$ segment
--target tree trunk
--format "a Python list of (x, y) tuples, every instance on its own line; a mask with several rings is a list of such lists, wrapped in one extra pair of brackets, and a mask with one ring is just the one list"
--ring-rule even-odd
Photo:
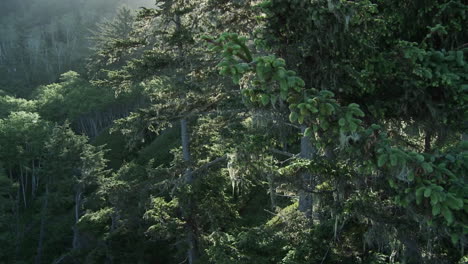
[[(299, 205), (298, 207), (299, 211), (304, 213), (307, 218), (312, 218), (313, 204), (313, 199), (311, 191), (315, 188), (313, 176), (309, 171), (305, 171), (301, 173), (301, 178), (303, 186), (299, 191)], [(303, 159), (309, 159), (309, 160), (313, 158), (315, 154), (315, 150), (311, 143), (311, 139), (303, 134), (307, 126), (303, 125), (301, 127), (301, 132), (303, 133), (300, 146), (301, 147), (300, 156)]]
[(79, 230), (77, 225), (80, 217), (80, 211), (82, 192), (81, 188), (82, 189), (80, 185), (78, 185), (75, 195), (75, 223), (73, 229), (73, 233), (72, 250), (76, 250), (80, 248), (80, 237)]
[(431, 145), (432, 133), (430, 131), (426, 131), (426, 132), (424, 140), (424, 152), (428, 153), (429, 152), (431, 151)]
[(24, 179), (25, 177), (23, 172), (23, 168), (21, 164), (20, 165), (20, 174), (21, 188), (23, 197), (24, 207), (27, 208), (26, 192), (25, 179)]
[[(15, 223), (16, 221), (15, 230), (15, 259), (18, 259), (20, 251), (21, 238), (20, 225), (20, 218), (19, 214), (20, 202), (20, 188), (18, 185), (17, 190), (15, 208), (14, 213), (15, 211)], [(10, 178), (13, 182), (13, 173), (11, 168), (9, 168), (9, 172)]]
[[(190, 139), (189, 135), (188, 130), (187, 120), (185, 118), (181, 120), (181, 137), (182, 145), (183, 159), (187, 167), (185, 173), (185, 183), (191, 185), (193, 181), (193, 174), (190, 165), (191, 160), (190, 153)], [(191, 198), (189, 197), (187, 206), (185, 209), (186, 211), (182, 213), (185, 215), (187, 223), (186, 230), (187, 228), (187, 240), (188, 246), (187, 253), (187, 257), (189, 264), (195, 263), (197, 258), (196, 249), (196, 240), (193, 229), (191, 216), (192, 204)]]
[(422, 263), (423, 258), (422, 257), (420, 248), (415, 234), (411, 232), (409, 232), (403, 233), (403, 232), (399, 234), (400, 238), (400, 241), (403, 243), (404, 247), (402, 257), (404, 261), (403, 263)]
[(31, 200), (34, 200), (36, 193), (36, 188), (37, 184), (36, 183), (37, 179), (36, 178), (35, 161), (33, 159), (32, 162), (32, 166), (31, 183)]
[(41, 214), (41, 218), (40, 229), (38, 245), (37, 249), (37, 253), (35, 257), (34, 264), (40, 264), (42, 259), (43, 245), (43, 243), (45, 235), (45, 229), (47, 214), (48, 203), (48, 199), (49, 193), (48, 184), (46, 184), (46, 190), (45, 197)]
[(276, 208), (276, 188), (275, 186), (273, 173), (269, 173), (267, 176), (268, 180), (269, 192), (271, 206), (272, 210), (275, 210)]
[(191, 184), (193, 181), (193, 176), (192, 172), (190, 168), (190, 164), (191, 160), (190, 155), (190, 141), (188, 131), (187, 121), (185, 118), (180, 121), (181, 125), (181, 139), (182, 145), (183, 159), (187, 166), (187, 168), (185, 174), (185, 179), (186, 183)]

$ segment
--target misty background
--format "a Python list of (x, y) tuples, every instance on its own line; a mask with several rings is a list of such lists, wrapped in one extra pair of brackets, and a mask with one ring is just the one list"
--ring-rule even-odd
[(2, 0), (0, 4), (0, 89), (14, 95), (28, 98), (34, 88), (40, 85), (57, 81), (61, 73), (71, 70), (84, 74), (85, 58), (89, 55), (92, 44), (91, 34), (99, 23), (112, 18), (120, 7), (127, 6), (131, 9), (136, 9), (140, 7), (149, 7), (154, 4), (154, 0)]

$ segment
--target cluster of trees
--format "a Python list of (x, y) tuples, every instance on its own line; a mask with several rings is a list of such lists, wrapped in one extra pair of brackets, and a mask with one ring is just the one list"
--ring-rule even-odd
[(27, 97), (36, 86), (57, 81), (60, 74), (72, 69), (76, 71), (84, 71), (85, 58), (90, 55), (89, 49), (93, 42), (89, 39), (90, 31), (95, 30), (96, 23), (114, 14), (117, 6), (126, 4), (135, 8), (152, 4), (152, 0), (79, 0), (3, 0), (0, 12), (0, 68), (0, 89), (22, 97)]
[[(55, 68), (47, 85), (32, 75), (20, 75), (40, 84), (26, 99), (13, 96), (8, 89), (0, 95), (0, 243), (7, 246), (0, 253), (0, 263), (284, 263), (463, 263), (467, 261), (468, 176), (468, 86), (467, 5), (461, 0), (442, 1), (338, 0), (157, 0), (153, 6), (136, 10), (122, 8), (114, 18), (97, 25), (91, 37), (93, 48), (79, 55), (67, 48), (67, 52), (85, 61), (74, 71), (65, 72), (73, 67)], [(2, 12), (15, 12), (17, 2)], [(74, 31), (77, 41), (86, 41)], [(78, 13), (88, 14), (83, 5)], [(11, 60), (21, 64), (21, 56)], [(29, 53), (23, 58), (34, 59)]]

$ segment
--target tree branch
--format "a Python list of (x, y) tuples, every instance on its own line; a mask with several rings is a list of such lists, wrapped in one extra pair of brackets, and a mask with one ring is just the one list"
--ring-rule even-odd
[(198, 173), (218, 163), (226, 160), (227, 158), (227, 156), (225, 154), (224, 156), (216, 158), (216, 159), (212, 161), (207, 163), (196, 169), (191, 173), (195, 174)]
[(269, 149), (271, 150), (271, 152), (282, 155), (286, 156), (291, 158), (294, 157), (298, 156), (298, 154), (294, 154), (284, 151), (273, 148)]

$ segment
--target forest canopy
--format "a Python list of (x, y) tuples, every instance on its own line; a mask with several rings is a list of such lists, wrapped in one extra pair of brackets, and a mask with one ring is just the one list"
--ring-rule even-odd
[(231, 264), (244, 263), (287, 264), (316, 263), (467, 263), (468, 221), (468, 18), (468, 5), (462, 0), (426, 0), (404, 1), (380, 0), (151, 0), (132, 1), (116, 0), (4, 0), (0, 9), (0, 246), (0, 264), (15, 263), (106, 263), (110, 264), (145, 263)]

